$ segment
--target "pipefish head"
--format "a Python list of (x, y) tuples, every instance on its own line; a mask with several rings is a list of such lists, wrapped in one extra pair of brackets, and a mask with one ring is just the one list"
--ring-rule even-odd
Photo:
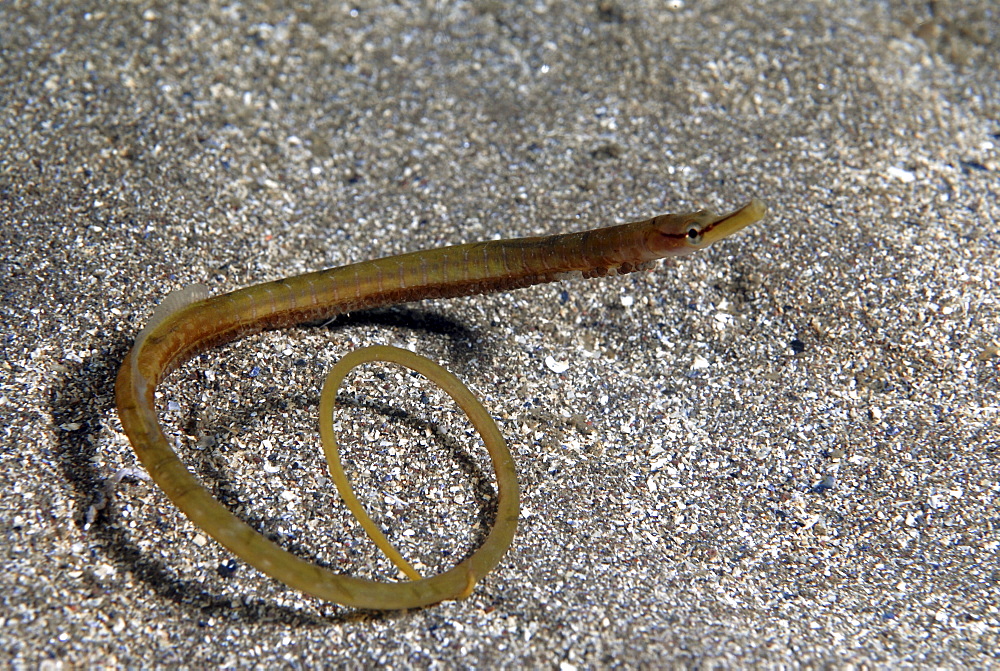
[(765, 214), (767, 209), (764, 202), (754, 197), (749, 203), (734, 212), (720, 216), (709, 210), (702, 210), (694, 213), (663, 215), (651, 219), (651, 235), (649, 241), (650, 250), (658, 256), (685, 254), (708, 246), (760, 220)]

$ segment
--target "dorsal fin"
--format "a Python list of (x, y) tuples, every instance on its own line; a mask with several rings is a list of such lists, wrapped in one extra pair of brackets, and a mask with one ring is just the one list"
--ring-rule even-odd
[(170, 292), (159, 304), (154, 310), (147, 324), (139, 333), (136, 338), (136, 344), (141, 343), (150, 332), (174, 313), (193, 303), (209, 298), (209, 289), (205, 284), (196, 283)]

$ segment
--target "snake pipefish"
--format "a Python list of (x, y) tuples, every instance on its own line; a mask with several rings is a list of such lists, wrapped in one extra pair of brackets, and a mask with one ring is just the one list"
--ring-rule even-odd
[[(470, 594), (476, 582), (497, 565), (513, 539), (519, 511), (519, 492), (513, 460), (491, 416), (461, 382), (435, 364), (408, 351), (385, 347), (366, 348), (348, 354), (330, 373), (320, 398), (320, 432), (331, 473), (343, 498), (375, 543), (412, 579), (386, 584), (338, 574), (289, 553), (238, 518), (202, 485), (178, 458), (159, 424), (155, 406), (155, 388), (171, 370), (208, 348), (262, 330), (321, 322), (345, 312), (437, 297), (455, 297), (503, 291), (571, 277), (601, 277), (648, 269), (656, 259), (685, 254), (707, 246), (763, 218), (767, 207), (755, 198), (739, 210), (721, 217), (707, 211), (657, 216), (644, 221), (576, 233), (464, 244), (367, 261), (261, 284), (210, 298), (204, 285), (195, 285), (170, 293), (156, 309), (121, 366), (116, 382), (116, 402), (122, 425), (145, 469), (166, 494), (193, 522), (250, 565), (305, 593), (350, 606), (369, 609), (397, 609), (418, 607)], [(415, 370), (441, 386), (461, 406), (485, 441), (498, 482), (497, 520), (482, 546), (463, 562), (439, 575), (423, 578), (395, 551), (356, 500), (341, 466), (331, 424), (336, 391), (345, 374), (356, 365), (373, 360), (392, 361)]]

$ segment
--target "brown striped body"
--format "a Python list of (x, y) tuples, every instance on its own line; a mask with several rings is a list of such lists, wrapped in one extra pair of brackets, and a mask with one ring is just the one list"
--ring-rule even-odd
[(154, 401), (155, 387), (171, 369), (206, 348), (261, 330), (326, 321), (341, 313), (431, 298), (453, 297), (504, 291), (574, 276), (597, 277), (643, 269), (656, 259), (695, 251), (760, 219), (766, 209), (756, 198), (743, 208), (722, 218), (706, 212), (655, 217), (649, 220), (572, 234), (471, 243), (368, 261), (261, 284), (207, 299), (203, 289), (185, 289), (170, 295), (139, 336), (119, 372), (116, 384), (116, 400), (122, 424), (145, 468), (177, 506), (214, 538), (252, 565), (298, 589), (323, 598), (358, 607), (380, 609), (417, 607), (468, 593), (472, 568), (460, 566), (436, 577), (394, 584), (383, 584), (340, 575), (297, 558), (254, 531), (211, 496), (176, 456), (158, 423)]

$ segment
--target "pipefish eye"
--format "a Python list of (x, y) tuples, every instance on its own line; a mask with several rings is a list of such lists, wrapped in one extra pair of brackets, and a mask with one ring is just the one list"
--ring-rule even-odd
[(687, 225), (685, 233), (688, 244), (697, 245), (702, 242), (702, 233), (700, 228), (697, 223), (692, 222)]

